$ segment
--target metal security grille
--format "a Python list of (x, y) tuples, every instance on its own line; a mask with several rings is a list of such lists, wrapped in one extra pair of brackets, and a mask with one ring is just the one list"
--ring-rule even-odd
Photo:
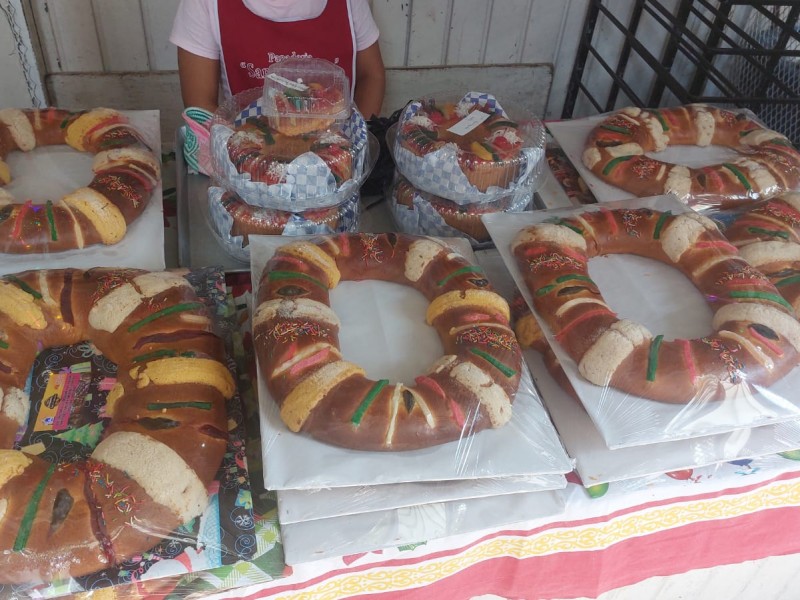
[(625, 2), (610, 0), (589, 0), (584, 26), (561, 118), (571, 118), (575, 113), (608, 112), (627, 105), (655, 107), (696, 102), (704, 102), (748, 108), (760, 116), (768, 126), (784, 133), (796, 144), (800, 141), (800, 2), (766, 2), (735, 0), (637, 0)]

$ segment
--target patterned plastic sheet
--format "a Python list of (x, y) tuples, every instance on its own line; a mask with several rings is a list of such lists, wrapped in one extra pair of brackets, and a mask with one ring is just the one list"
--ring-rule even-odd
[[(183, 525), (169, 534), (152, 549), (101, 572), (44, 586), (0, 586), (0, 598), (50, 597), (132, 583), (141, 586), (166, 576), (221, 567), (252, 558), (258, 549), (245, 450), (244, 415), (241, 398), (238, 392), (227, 403), (229, 430), (228, 448), (211, 489), (209, 505), (203, 515)], [(36, 357), (28, 383), (32, 409), (28, 429), (18, 435), (17, 446), (31, 454), (35, 454), (54, 462), (72, 461), (91, 455), (109, 421), (105, 414), (106, 397), (116, 381), (117, 366), (98, 353), (90, 341), (79, 344), (46, 349)], [(227, 299), (222, 271), (212, 268), (191, 271), (185, 274), (209, 309), (228, 350), (228, 366), (235, 377), (237, 370), (234, 360), (230, 357), (236, 323), (232, 320), (233, 310)], [(106, 479), (104, 486), (110, 494), (115, 494), (117, 510), (129, 513), (137, 500)]]

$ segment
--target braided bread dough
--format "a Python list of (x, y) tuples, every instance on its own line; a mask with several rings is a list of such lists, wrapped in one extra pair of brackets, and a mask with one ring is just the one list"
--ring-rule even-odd
[[(211, 320), (186, 279), (173, 273), (102, 269), (83, 270), (27, 271), (0, 279), (0, 449), (0, 501), (0, 583), (18, 583), (89, 574), (151, 548), (168, 532), (203, 513), (207, 503), (207, 487), (213, 479), (226, 450), (227, 426), (225, 402), (234, 392), (234, 382), (226, 366), (222, 341), (213, 333)], [(108, 396), (105, 410), (110, 422), (89, 460), (55, 466), (38, 457), (11, 450), (17, 430), (28, 423), (29, 402), (24, 385), (34, 358), (40, 348), (72, 344), (88, 339), (118, 367), (118, 379)], [(132, 500), (125, 505), (116, 504), (115, 490), (122, 490)]]
[[(736, 201), (767, 198), (800, 187), (800, 154), (782, 134), (766, 129), (743, 114), (700, 104), (693, 104), (681, 107), (645, 110), (629, 107), (611, 114), (590, 132), (582, 158), (584, 165), (603, 181), (641, 197), (673, 193), (685, 201), (701, 201), (706, 204), (725, 204)], [(742, 156), (729, 162), (696, 168), (664, 162), (646, 155), (675, 145), (724, 146), (732, 149)]]
[[(748, 383), (766, 385), (778, 380), (797, 364), (800, 348), (800, 327), (792, 307), (766, 278), (743, 259), (709, 219), (693, 213), (676, 215), (647, 209), (599, 209), (549, 223), (543, 223), (521, 230), (511, 248), (536, 308), (566, 352), (577, 362), (580, 375), (596, 385), (614, 387), (641, 397), (682, 404), (701, 396), (707, 400), (724, 399), (724, 384)], [(587, 265), (590, 257), (613, 253), (626, 253), (649, 257), (675, 266), (694, 283), (715, 312), (712, 324), (715, 333), (699, 339), (669, 341), (634, 322), (617, 318), (588, 274)]]
[[(493, 291), (480, 269), (433, 238), (391, 234), (342, 234), (310, 242), (296, 242), (282, 246), (267, 264), (259, 283), (258, 304), (252, 324), (259, 367), (286, 424), (292, 431), (303, 431), (320, 440), (344, 447), (369, 450), (408, 450), (448, 442), (489, 427), (500, 427), (508, 421), (520, 378), (521, 352), (509, 324), (509, 305)], [(420, 291), (430, 302), (426, 321), (436, 329), (443, 343), (445, 355), (411, 386), (370, 380), (359, 366), (342, 359), (338, 341), (339, 320), (330, 307), (329, 292), (341, 280), (374, 279), (402, 283)]]
[(129, 225), (144, 211), (160, 179), (160, 164), (158, 159), (143, 142), (141, 136), (119, 112), (103, 108), (78, 112), (50, 108), (45, 110), (31, 109), (0, 109), (0, 185), (7, 185), (11, 180), (11, 174), (4, 160), (13, 150), (29, 151), (38, 146), (65, 144), (78, 151), (94, 153), (93, 178), (87, 186), (75, 190), (57, 201), (49, 200), (40, 206), (30, 201), (20, 202), (0, 187), (0, 252), (16, 253), (57, 252), (97, 244), (115, 244), (123, 238)]

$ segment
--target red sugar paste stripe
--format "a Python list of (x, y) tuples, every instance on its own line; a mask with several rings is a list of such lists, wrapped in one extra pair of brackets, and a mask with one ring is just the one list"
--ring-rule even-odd
[(597, 309), (591, 310), (578, 317), (561, 329), (555, 337), (559, 341), (561, 341), (568, 331), (581, 322), (599, 314), (607, 314), (614, 317), (614, 313), (605, 308), (599, 308)]
[(326, 359), (330, 353), (330, 347), (325, 347), (316, 353), (298, 362), (289, 369), (289, 376), (295, 376), (301, 371), (309, 367), (319, 363)]
[(11, 234), (12, 238), (20, 238), (22, 231), (22, 224), (24, 216), (32, 209), (32, 200), (27, 200), (22, 206), (17, 214), (12, 232)]
[(728, 250), (734, 253), (738, 254), (738, 250), (736, 246), (725, 240), (713, 240), (711, 241), (700, 241), (695, 243), (695, 247), (700, 249), (711, 248), (716, 248)]
[(770, 340), (764, 337), (751, 327), (750, 326), (749, 330), (752, 336), (760, 342), (771, 351), (779, 357), (782, 357), (784, 353), (781, 349)]
[(619, 230), (618, 225), (611, 211), (605, 207), (601, 207), (600, 212), (604, 214), (609, 225), (610, 230), (612, 236), (616, 236)]
[(697, 376), (696, 368), (693, 356), (691, 349), (691, 341), (687, 340), (680, 340), (683, 346), (683, 356), (686, 367), (689, 372), (690, 381), (693, 385)]

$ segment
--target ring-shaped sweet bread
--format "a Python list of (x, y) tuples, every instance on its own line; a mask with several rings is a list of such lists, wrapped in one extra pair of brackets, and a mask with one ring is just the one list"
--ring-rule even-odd
[[(722, 205), (738, 201), (768, 198), (800, 187), (800, 154), (782, 134), (766, 129), (746, 115), (702, 104), (692, 104), (680, 107), (644, 110), (633, 107), (621, 109), (606, 118), (589, 133), (582, 159), (584, 165), (605, 182), (641, 197), (672, 193), (685, 200)], [(736, 151), (741, 156), (731, 161), (700, 167), (693, 167), (668, 163), (646, 155), (675, 145), (724, 146)]]
[(12, 151), (29, 151), (43, 145), (66, 145), (78, 151), (95, 154), (92, 168), (94, 175), (90, 183), (69, 193), (59, 200), (36, 204), (29, 200), (20, 202), (4, 189), (0, 187), (0, 252), (15, 253), (56, 252), (97, 244), (115, 244), (123, 238), (129, 225), (144, 211), (160, 178), (160, 163), (125, 117), (114, 110), (101, 108), (78, 112), (51, 108), (45, 109), (0, 109), (0, 185), (7, 185), (11, 180), (11, 174), (5, 159)]
[[(444, 443), (489, 427), (498, 427), (508, 422), (521, 371), (521, 352), (509, 324), (509, 307), (505, 300), (494, 292), (480, 269), (435, 239), (390, 233), (386, 234), (344, 234), (282, 245), (268, 262), (261, 277), (253, 326), (259, 368), (287, 426), (293, 431), (303, 431), (320, 440), (340, 446), (365, 450), (408, 450)], [(338, 340), (339, 320), (330, 307), (329, 291), (342, 280), (358, 281), (370, 279), (406, 284), (422, 293), (430, 302), (426, 318), (439, 334), (445, 355), (411, 385), (367, 378), (362, 368), (342, 358)]]
[[(647, 209), (600, 209), (522, 229), (512, 244), (512, 251), (533, 300), (533, 304), (567, 354), (576, 361), (580, 375), (598, 386), (610, 386), (641, 397), (674, 403), (687, 403), (694, 399), (713, 400), (724, 399), (727, 388), (742, 382), (767, 386), (784, 376), (798, 361), (800, 346), (800, 326), (790, 305), (764, 275), (739, 256), (735, 247), (723, 237), (712, 220), (694, 213), (674, 214)], [(617, 253), (632, 254), (652, 258), (677, 268), (697, 287), (714, 312), (711, 334), (702, 338), (666, 340), (663, 335), (652, 335), (641, 323), (618, 319), (587, 272), (589, 258)]]
[[(29, 271), (0, 279), (0, 568), (0, 583), (29, 583), (92, 573), (153, 548), (170, 531), (203, 513), (208, 501), (207, 488), (214, 478), (227, 448), (226, 399), (232, 396), (235, 384), (225, 362), (223, 343), (212, 331), (212, 321), (188, 281), (175, 273), (132, 270), (93, 269), (89, 271), (67, 270)], [(36, 354), (43, 348), (74, 344), (88, 339), (118, 367), (117, 380), (106, 399), (103, 437), (88, 459), (56, 465), (28, 451), (11, 450), (18, 430), (28, 425), (30, 403), (25, 384)]]

